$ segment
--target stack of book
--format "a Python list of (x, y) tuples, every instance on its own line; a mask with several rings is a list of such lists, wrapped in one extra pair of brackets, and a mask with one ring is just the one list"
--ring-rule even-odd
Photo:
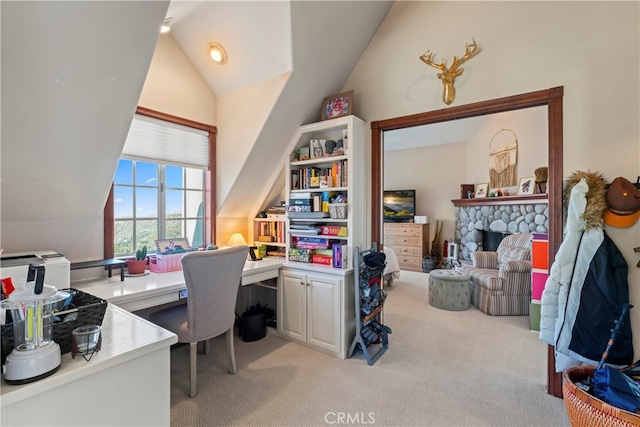
[(319, 218), (325, 218), (329, 217), (328, 211), (323, 211), (322, 206), (322, 199), (320, 194), (314, 195), (309, 192), (299, 192), (297, 193), (291, 193), (289, 203), (286, 208), (289, 218), (304, 218), (308, 219)]
[(267, 218), (270, 219), (286, 219), (286, 211), (285, 206), (274, 206), (266, 210)]
[(289, 226), (291, 234), (296, 235), (302, 234), (309, 235), (318, 235), (321, 231), (321, 227), (313, 223), (300, 223), (292, 222)]

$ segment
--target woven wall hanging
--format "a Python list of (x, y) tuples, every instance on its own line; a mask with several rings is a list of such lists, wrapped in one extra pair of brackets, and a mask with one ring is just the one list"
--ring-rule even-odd
[(493, 136), (489, 145), (489, 166), (490, 188), (497, 188), (508, 187), (517, 185), (517, 176), (516, 172), (517, 160), (517, 152), (518, 144), (517, 137), (512, 130), (503, 128)]

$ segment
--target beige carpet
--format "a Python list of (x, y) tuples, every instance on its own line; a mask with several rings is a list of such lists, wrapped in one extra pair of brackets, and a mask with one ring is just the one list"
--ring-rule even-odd
[(224, 343), (213, 339), (212, 352), (198, 357), (198, 397), (188, 398), (188, 349), (185, 345), (172, 351), (171, 426), (294, 426), (358, 425), (393, 426), (569, 426), (562, 400), (546, 394), (546, 347), (529, 328), (527, 316), (489, 317), (473, 307), (469, 310), (456, 312), (437, 309), (428, 304), (427, 274), (404, 272), (388, 293), (384, 322), (392, 328), (389, 349), (373, 366), (368, 366), (361, 354), (351, 359), (342, 360), (270, 334), (262, 340), (250, 343), (236, 339), (237, 375), (228, 375)]

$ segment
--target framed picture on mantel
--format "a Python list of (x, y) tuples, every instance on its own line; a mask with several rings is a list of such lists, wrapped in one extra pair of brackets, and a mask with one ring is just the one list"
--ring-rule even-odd
[(518, 188), (518, 193), (519, 195), (523, 195), (534, 194), (535, 186), (535, 179), (534, 175), (529, 177), (524, 177), (520, 178)]
[(489, 183), (478, 183), (480, 184), (476, 184), (475, 191), (475, 198), (482, 198), (487, 197), (488, 187)]

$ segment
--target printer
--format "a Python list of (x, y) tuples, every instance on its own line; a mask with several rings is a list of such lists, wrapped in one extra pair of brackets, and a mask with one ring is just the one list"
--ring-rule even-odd
[(21, 253), (3, 254), (0, 258), (0, 278), (4, 278), (11, 277), (12, 281), (15, 285), (19, 284), (23, 279), (26, 280), (28, 273), (29, 265), (33, 263), (40, 265), (44, 265), (45, 269), (44, 283), (48, 285), (54, 286), (58, 289), (70, 288), (70, 262), (64, 256), (53, 251), (35, 251)]

